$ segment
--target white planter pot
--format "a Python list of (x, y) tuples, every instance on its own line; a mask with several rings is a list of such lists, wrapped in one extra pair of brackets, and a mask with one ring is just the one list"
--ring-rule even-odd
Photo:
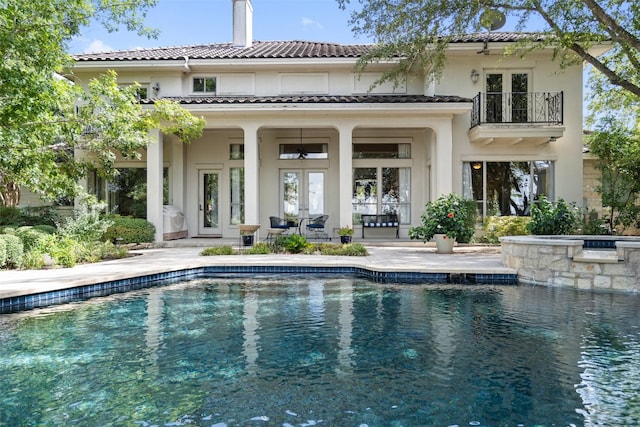
[(435, 234), (433, 239), (436, 243), (436, 252), (442, 254), (448, 254), (453, 253), (453, 249), (455, 242), (455, 238), (450, 238), (445, 235), (447, 234)]

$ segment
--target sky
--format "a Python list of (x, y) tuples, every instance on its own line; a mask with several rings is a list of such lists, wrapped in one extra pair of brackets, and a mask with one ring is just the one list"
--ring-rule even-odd
[[(77, 37), (69, 44), (68, 51), (72, 53), (83, 53), (142, 48), (232, 42), (232, 0), (159, 0), (159, 4), (148, 12), (145, 24), (160, 30), (158, 39), (148, 39), (122, 29), (117, 32), (109, 33), (97, 24), (83, 30), (81, 36)], [(348, 44), (359, 43), (371, 43), (368, 39), (355, 37), (348, 24), (349, 12), (339, 9), (337, 0), (253, 0), (253, 40), (261, 41), (300, 40)]]

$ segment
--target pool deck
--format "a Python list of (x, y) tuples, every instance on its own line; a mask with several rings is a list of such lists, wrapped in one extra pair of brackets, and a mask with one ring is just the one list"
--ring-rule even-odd
[(516, 274), (515, 270), (501, 265), (500, 247), (468, 245), (458, 245), (452, 254), (436, 254), (434, 245), (408, 241), (361, 241), (367, 248), (369, 255), (365, 257), (279, 254), (257, 255), (202, 256), (198, 255), (204, 247), (231, 244), (237, 246), (238, 242), (224, 242), (219, 239), (186, 239), (179, 241), (165, 242), (166, 247), (131, 251), (135, 256), (117, 260), (78, 265), (72, 268), (61, 268), (37, 270), (0, 270), (0, 299), (28, 295), (129, 278), (209, 266), (336, 266), (361, 267), (374, 271), (443, 273), (466, 274), (470, 273), (499, 274)]

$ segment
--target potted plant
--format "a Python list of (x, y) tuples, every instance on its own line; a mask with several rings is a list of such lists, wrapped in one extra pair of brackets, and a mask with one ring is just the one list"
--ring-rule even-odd
[(409, 228), (409, 237), (412, 239), (421, 239), (426, 242), (432, 239), (435, 240), (438, 253), (452, 253), (456, 240), (461, 241), (468, 241), (473, 236), (474, 230), (474, 221), (470, 221), (471, 217), (475, 218), (476, 212), (470, 212), (470, 204), (460, 196), (454, 193), (439, 197), (434, 201), (428, 202), (425, 207), (425, 210), (421, 216), (421, 225)]
[(298, 227), (298, 218), (296, 215), (289, 213), (285, 213), (285, 218), (284, 218), (288, 226), (292, 228)]
[(340, 237), (341, 243), (346, 244), (351, 243), (352, 237), (354, 233), (354, 229), (352, 227), (348, 226), (343, 226), (338, 230), (338, 234)]

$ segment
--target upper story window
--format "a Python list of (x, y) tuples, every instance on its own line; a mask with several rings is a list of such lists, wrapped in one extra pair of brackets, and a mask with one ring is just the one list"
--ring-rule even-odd
[(411, 158), (411, 145), (403, 143), (353, 143), (353, 159), (379, 159), (383, 158), (388, 159), (407, 159)]
[[(140, 83), (136, 90), (136, 97), (138, 100), (143, 99), (147, 99), (148, 97), (148, 86), (146, 85), (140, 85)], [(122, 84), (118, 86), (120, 89), (124, 89), (132, 85), (122, 85)]]
[(193, 93), (204, 94), (216, 94), (216, 89), (217, 81), (216, 77), (194, 77), (192, 83), (192, 89)]

